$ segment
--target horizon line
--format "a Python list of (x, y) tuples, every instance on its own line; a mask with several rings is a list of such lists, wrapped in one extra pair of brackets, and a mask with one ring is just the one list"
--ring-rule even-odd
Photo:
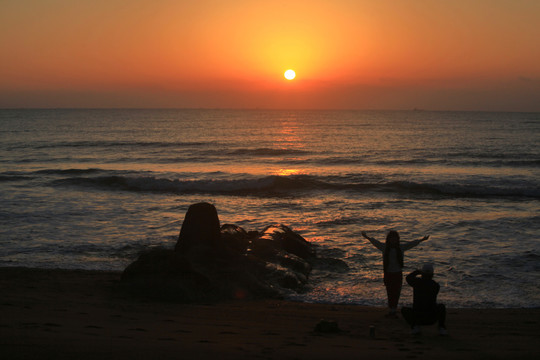
[(390, 112), (474, 112), (497, 113), (540, 113), (540, 110), (535, 111), (519, 110), (447, 110), (433, 109), (417, 108), (415, 107), (407, 109), (389, 109), (349, 108), (281, 108), (247, 107), (244, 108), (230, 107), (0, 107), (0, 110), (199, 110), (216, 110), (239, 111), (345, 111)]

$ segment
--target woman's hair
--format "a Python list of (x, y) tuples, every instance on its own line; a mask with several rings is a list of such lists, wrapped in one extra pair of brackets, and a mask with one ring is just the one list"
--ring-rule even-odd
[(383, 268), (385, 273), (388, 267), (389, 261), (389, 255), (391, 247), (396, 249), (398, 261), (401, 267), (404, 267), (403, 252), (399, 246), (400, 242), (399, 243), (400, 238), (397, 231), (391, 230), (387, 235), (386, 239), (385, 248), (383, 255)]

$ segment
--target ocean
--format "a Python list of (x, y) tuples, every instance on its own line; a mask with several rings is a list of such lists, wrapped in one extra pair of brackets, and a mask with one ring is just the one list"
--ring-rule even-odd
[[(399, 231), (403, 242), (430, 235), (430, 239), (405, 253), (405, 274), (429, 261), (435, 265), (435, 279), (441, 283), (440, 301), (452, 307), (540, 307), (540, 113), (389, 111), (141, 110), (3, 110), (0, 114), (0, 266), (108, 270), (123, 270), (141, 251), (153, 247), (174, 247), (188, 205), (203, 201), (215, 204), (222, 224), (236, 224), (248, 230), (262, 230), (265, 226), (282, 222), (314, 244), (320, 256), (338, 258), (349, 264), (349, 270), (314, 268), (305, 294), (290, 294), (289, 298), (298, 301), (386, 306), (386, 295), (382, 280), (382, 255), (361, 234), (362, 230), (383, 242), (390, 228)], [(412, 303), (412, 290), (404, 283), (400, 305)]]

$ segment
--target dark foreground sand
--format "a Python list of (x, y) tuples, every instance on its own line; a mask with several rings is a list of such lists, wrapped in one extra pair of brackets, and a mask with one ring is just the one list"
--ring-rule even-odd
[[(120, 273), (10, 268), (0, 268), (0, 359), (274, 359), (535, 359), (540, 357), (540, 309), (448, 309), (448, 337), (440, 337), (435, 326), (424, 328), (422, 336), (412, 336), (403, 319), (385, 319), (385, 309), (359, 306), (307, 304), (275, 300), (255, 301), (242, 300), (207, 304), (181, 304), (134, 299), (118, 289)], [(318, 333), (313, 330), (321, 318), (336, 321), (342, 331), (338, 333)], [(375, 325), (375, 338), (370, 337), (369, 325)]]

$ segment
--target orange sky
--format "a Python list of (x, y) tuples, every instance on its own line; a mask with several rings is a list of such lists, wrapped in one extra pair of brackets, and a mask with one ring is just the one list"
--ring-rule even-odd
[[(0, 107), (168, 107), (410, 109), (415, 107), (438, 110), (497, 110), (540, 111), (540, 1), (532, 0), (402, 0), (398, 1), (326, 0), (293, 1), (215, 0), (182, 1), (176, 0), (1, 0), (0, 5)], [(297, 78), (292, 81), (285, 80), (282, 73), (289, 68), (296, 70)]]

